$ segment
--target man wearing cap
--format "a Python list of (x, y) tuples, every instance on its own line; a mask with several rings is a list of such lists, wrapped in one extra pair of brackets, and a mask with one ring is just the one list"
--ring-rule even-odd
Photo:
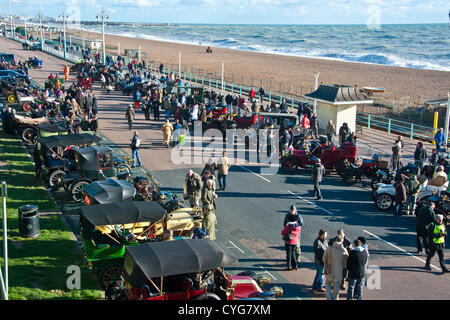
[[(283, 226), (284, 228), (289, 222), (289, 217), (291, 216), (295, 216), (297, 220), (296, 220), (299, 226), (303, 228), (303, 219), (301, 215), (299, 214), (295, 205), (291, 205), (289, 212), (289, 213), (286, 214), (284, 219)], [(299, 234), (298, 241), (295, 251), (295, 252), (298, 264), (301, 260), (301, 243), (300, 245), (301, 238), (301, 234)]]
[(186, 176), (183, 192), (184, 199), (189, 199), (190, 206), (193, 207), (199, 207), (200, 205), (200, 200), (202, 193), (201, 194), (202, 186), (202, 181), (200, 175), (199, 175), (192, 170), (189, 170)]
[[(429, 200), (423, 207), (419, 209), (417, 214), (416, 221), (417, 245), (417, 252), (421, 254), (424, 247), (426, 255), (430, 254), (429, 253), (429, 241), (427, 231), (427, 226), (431, 224), (435, 219), (435, 212), (434, 214), (435, 203)], [(421, 245), (423, 241), (423, 246)]]
[(135, 113), (133, 109), (133, 105), (131, 104), (130, 104), (126, 112), (125, 117), (126, 118), (128, 122), (129, 130), (133, 129), (132, 128), (132, 124), (136, 117), (135, 118)]
[(443, 222), (443, 215), (436, 215), (435, 222), (428, 225), (428, 235), (430, 239), (430, 251), (427, 257), (425, 268), (427, 270), (431, 270), (430, 263), (431, 260), (437, 251), (439, 259), (440, 265), (443, 273), (447, 273), (450, 271), (446, 267), (444, 258), (445, 240), (446, 234), (447, 236), (446, 228)]
[(138, 131), (135, 131), (133, 136), (132, 141), (130, 146), (132, 151), (132, 156), (134, 161), (132, 167), (133, 168), (137, 167), (136, 166), (136, 164), (139, 168), (142, 165), (141, 160), (139, 154), (139, 150), (141, 145), (141, 141), (138, 134)]

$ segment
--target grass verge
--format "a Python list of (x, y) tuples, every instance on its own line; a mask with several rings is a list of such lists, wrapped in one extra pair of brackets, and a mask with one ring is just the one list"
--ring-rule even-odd
[[(101, 299), (101, 293), (94, 278), (86, 268), (78, 245), (72, 238), (60, 215), (40, 217), (40, 236), (35, 239), (28, 239), (21, 237), (18, 228), (18, 208), (27, 204), (38, 205), (40, 210), (50, 211), (57, 210), (45, 187), (40, 179), (36, 178), (34, 172), (34, 164), (26, 152), (20, 139), (0, 133), (0, 180), (7, 183), (8, 196), (7, 201), (9, 288), (9, 300), (36, 299)], [(67, 284), (67, 280), (72, 274), (67, 274), (67, 268), (73, 265), (79, 266), (81, 271), (80, 290), (69, 290)], [(1, 239), (1, 251), (0, 263), (3, 269), (4, 264), (3, 255), (3, 226), (0, 241)]]

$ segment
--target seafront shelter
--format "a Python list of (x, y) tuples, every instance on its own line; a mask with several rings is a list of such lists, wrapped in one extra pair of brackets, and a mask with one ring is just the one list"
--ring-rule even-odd
[(361, 92), (360, 88), (345, 85), (327, 84), (326, 85), (322, 84), (316, 91), (305, 95), (306, 99), (317, 103), (317, 115), (319, 126), (319, 128), (324, 130), (327, 128), (329, 120), (332, 120), (336, 128), (336, 134), (338, 134), (339, 129), (345, 121), (352, 132), (356, 132), (356, 123), (357, 105), (372, 104), (373, 100)]

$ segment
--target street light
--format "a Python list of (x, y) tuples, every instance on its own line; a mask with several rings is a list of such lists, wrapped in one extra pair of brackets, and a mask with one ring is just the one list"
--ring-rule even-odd
[(64, 54), (64, 59), (66, 59), (66, 19), (70, 18), (67, 16), (66, 15), (64, 11), (63, 11), (61, 15), (57, 18), (61, 21), (62, 19), (63, 23), (63, 36)]
[(109, 16), (105, 15), (105, 11), (102, 7), (101, 14), (96, 16), (96, 19), (98, 23), (101, 18), (102, 24), (102, 51), (103, 59), (102, 57), (103, 64), (105, 64), (106, 58), (105, 47), (105, 19), (108, 23), (109, 21)]

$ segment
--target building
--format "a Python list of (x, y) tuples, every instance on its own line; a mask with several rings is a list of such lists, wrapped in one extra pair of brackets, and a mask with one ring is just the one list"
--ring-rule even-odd
[(373, 99), (369, 98), (365, 93), (364, 90), (361, 90), (356, 87), (341, 85), (331, 84), (324, 85), (322, 84), (316, 91), (305, 95), (306, 100), (317, 101), (317, 115), (319, 126), (319, 128), (325, 129), (328, 125), (328, 121), (332, 120), (336, 128), (336, 134), (338, 134), (339, 129), (345, 121), (353, 133), (356, 129), (356, 123), (357, 105), (369, 104), (373, 104)]

